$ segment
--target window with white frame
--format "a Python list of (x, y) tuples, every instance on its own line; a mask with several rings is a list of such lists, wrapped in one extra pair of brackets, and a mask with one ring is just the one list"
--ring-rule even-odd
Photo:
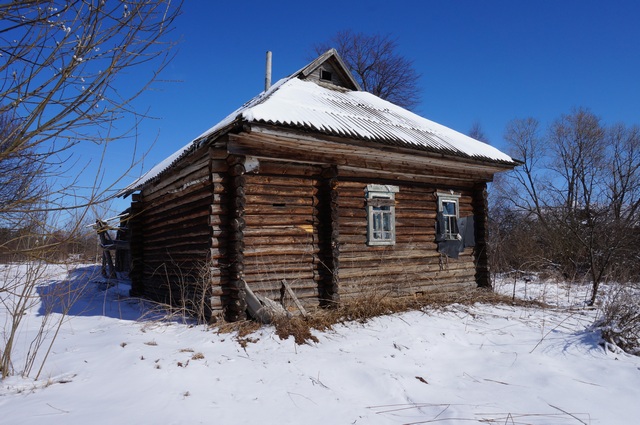
[(454, 240), (460, 238), (458, 226), (459, 210), (459, 201), (460, 195), (449, 193), (438, 193), (438, 211), (441, 215), (441, 225), (440, 234), (443, 235), (445, 240)]
[(395, 195), (399, 190), (399, 186), (371, 184), (366, 187), (365, 194), (368, 220), (367, 227), (367, 244), (371, 246), (382, 245), (391, 245), (395, 244)]

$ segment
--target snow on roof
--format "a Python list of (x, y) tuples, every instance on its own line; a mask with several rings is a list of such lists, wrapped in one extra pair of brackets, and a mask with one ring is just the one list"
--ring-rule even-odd
[(190, 151), (194, 149), (210, 138), (229, 130), (234, 122), (265, 123), (308, 130), (319, 133), (398, 146), (509, 165), (516, 165), (514, 160), (494, 147), (427, 119), (364, 91), (344, 91), (327, 88), (310, 81), (301, 80), (294, 74), (279, 81), (268, 90), (257, 96), (150, 170), (140, 178), (119, 192), (118, 196), (126, 195), (136, 190), (157, 177)]
[(512, 158), (495, 148), (456, 131), (434, 122), (364, 91), (350, 91), (344, 92), (325, 88), (313, 82), (296, 79), (291, 79), (282, 85), (265, 101), (248, 108), (241, 113), (247, 122), (267, 123), (306, 129), (321, 133), (406, 147), (443, 153), (495, 162), (514, 163)]

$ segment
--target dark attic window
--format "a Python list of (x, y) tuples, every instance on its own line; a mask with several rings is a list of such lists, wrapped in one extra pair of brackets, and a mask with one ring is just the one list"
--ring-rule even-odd
[(332, 80), (332, 73), (333, 72), (322, 69), (320, 71), (320, 78), (321, 80), (330, 81)]

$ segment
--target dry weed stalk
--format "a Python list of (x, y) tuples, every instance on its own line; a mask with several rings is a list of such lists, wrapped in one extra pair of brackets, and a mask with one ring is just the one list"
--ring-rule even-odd
[[(332, 328), (335, 324), (353, 321), (364, 323), (375, 317), (414, 310), (433, 309), (445, 308), (453, 304), (462, 304), (469, 305), (479, 302), (488, 303), (515, 304), (510, 298), (484, 289), (476, 289), (459, 293), (438, 293), (401, 297), (395, 297), (383, 292), (371, 291), (361, 296), (345, 300), (331, 308), (318, 309), (305, 318), (299, 315), (294, 315), (290, 317), (281, 317), (274, 321), (273, 325), (278, 336), (282, 339), (292, 336), (297, 344), (319, 341), (313, 334), (313, 330), (324, 331)], [(243, 325), (231, 325), (231, 330), (242, 330), (244, 336), (259, 329), (262, 326), (254, 322), (249, 326), (243, 321)], [(516, 305), (543, 306), (541, 303), (521, 301), (515, 301)]]
[(620, 285), (605, 302), (603, 309), (603, 316), (598, 326), (600, 327), (607, 348), (612, 350), (621, 349), (626, 352), (635, 355), (640, 355), (640, 288), (636, 287)]

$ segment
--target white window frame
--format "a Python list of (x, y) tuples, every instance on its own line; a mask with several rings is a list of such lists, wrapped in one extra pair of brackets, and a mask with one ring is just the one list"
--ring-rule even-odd
[[(457, 222), (459, 218), (459, 204), (460, 194), (457, 194), (453, 193), (437, 193), (438, 201), (438, 212), (442, 213), (445, 228), (444, 231), (445, 240), (455, 240), (460, 239), (459, 228)], [(451, 213), (445, 206), (445, 204), (453, 204), (455, 212)]]
[(374, 246), (395, 245), (396, 236), (395, 215), (395, 193), (399, 192), (399, 186), (387, 185), (371, 184), (366, 187), (365, 192), (367, 215), (367, 245)]

